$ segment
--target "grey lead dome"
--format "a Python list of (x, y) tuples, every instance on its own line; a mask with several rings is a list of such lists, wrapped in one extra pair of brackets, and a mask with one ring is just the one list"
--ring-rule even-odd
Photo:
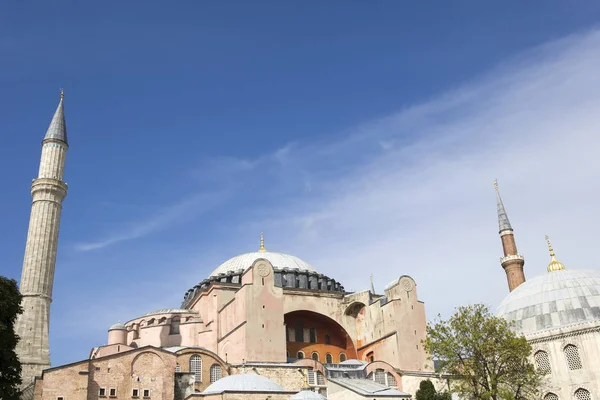
[(570, 270), (566, 269), (551, 272), (538, 276), (525, 282), (519, 286), (506, 297), (498, 307), (497, 315), (513, 323), (516, 332), (527, 336), (533, 334), (583, 323), (600, 320), (600, 271), (584, 270)]
[(222, 393), (226, 391), (260, 392), (281, 392), (285, 391), (282, 387), (273, 381), (263, 376), (254, 374), (234, 374), (220, 379), (210, 385), (203, 393)]

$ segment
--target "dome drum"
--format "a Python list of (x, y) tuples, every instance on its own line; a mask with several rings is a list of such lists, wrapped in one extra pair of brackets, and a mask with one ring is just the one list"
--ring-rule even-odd
[[(302, 270), (286, 268), (274, 268), (274, 283), (276, 287), (280, 287), (286, 289), (298, 289), (331, 292), (345, 293), (344, 287), (334, 279), (328, 277), (313, 270)], [(184, 308), (188, 306), (198, 293), (209, 288), (211, 284), (218, 283), (241, 286), (243, 270), (239, 270), (226, 273), (221, 273), (216, 276), (212, 276), (204, 280), (193, 288), (188, 290), (180, 307)]]

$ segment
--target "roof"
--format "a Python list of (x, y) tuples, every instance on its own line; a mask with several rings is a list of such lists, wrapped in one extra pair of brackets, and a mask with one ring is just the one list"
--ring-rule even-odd
[(162, 314), (198, 314), (196, 311), (187, 309), (169, 308), (165, 308), (167, 309), (161, 309), (153, 311), (143, 315), (143, 317)]
[(232, 258), (224, 262), (211, 273), (210, 276), (217, 276), (220, 274), (226, 274), (229, 272), (242, 272), (249, 268), (257, 259), (265, 259), (271, 263), (274, 267), (281, 269), (286, 268), (294, 270), (300, 270), (315, 271), (313, 267), (299, 258), (294, 256), (275, 252), (264, 251), (262, 252), (254, 252), (242, 254)]
[(326, 400), (326, 398), (320, 394), (309, 389), (307, 390), (303, 390), (294, 395), (289, 398), (289, 400)]
[(221, 393), (226, 391), (247, 392), (284, 392), (285, 390), (280, 385), (269, 379), (263, 376), (255, 374), (235, 374), (220, 379), (210, 385), (203, 393)]
[(499, 227), (499, 232), (501, 233), (507, 231), (513, 231), (512, 227), (510, 223), (504, 206), (499, 192), (497, 181), (495, 181), (494, 184), (496, 192), (497, 202), (497, 208)]
[(329, 381), (337, 384), (347, 389), (364, 396), (371, 397), (373, 396), (378, 397), (403, 398), (411, 398), (410, 394), (403, 392), (397, 390), (378, 383), (370, 379), (333, 378), (329, 378)]
[(594, 321), (600, 322), (600, 271), (594, 270), (569, 270), (565, 269), (551, 272), (535, 277), (523, 283), (514, 290), (502, 301), (497, 310), (497, 315), (503, 317), (514, 324), (514, 328), (517, 333), (525, 335), (538, 334), (542, 332)]
[(109, 330), (125, 330), (127, 329), (125, 325), (119, 322), (110, 327)]
[(68, 145), (66, 125), (64, 113), (64, 109), (63, 100), (64, 96), (61, 92), (61, 97), (57, 108), (44, 138), (44, 140), (52, 139), (61, 141)]

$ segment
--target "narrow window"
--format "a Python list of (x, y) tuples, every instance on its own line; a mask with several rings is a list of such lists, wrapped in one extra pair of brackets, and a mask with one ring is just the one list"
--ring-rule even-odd
[(318, 352), (314, 352), (311, 354), (311, 358), (316, 361), (319, 361), (319, 356)]
[(544, 351), (539, 351), (534, 354), (534, 358), (536, 362), (539, 371), (544, 374), (550, 373), (551, 371), (548, 354)]
[(317, 385), (322, 386), (326, 385), (324, 375), (319, 371), (317, 371), (316, 374), (317, 381)]
[(298, 351), (297, 354), (297, 359), (304, 359), (304, 353), (302, 351)]
[(175, 368), (175, 372), (181, 372), (181, 368), (179, 363), (177, 363)]
[(110, 388), (109, 391), (109, 396), (112, 397), (116, 397), (116, 388)]
[(392, 387), (396, 387), (397, 385), (395, 377), (390, 373), (389, 372), (386, 374), (387, 382), (387, 386)]
[(210, 369), (210, 382), (213, 383), (222, 378), (222, 371), (221, 366), (217, 364), (213, 364)]
[(585, 389), (581, 388), (580, 388), (575, 391), (575, 396), (577, 400), (591, 400), (591, 397), (590, 392)]
[(564, 351), (567, 360), (568, 366), (570, 370), (575, 370), (580, 369), (583, 367), (582, 366), (578, 351), (578, 348), (574, 345), (568, 344), (570, 345), (565, 346)]
[(179, 317), (175, 317), (171, 319), (170, 332), (171, 335), (178, 334), (180, 333), (180, 319)]
[(301, 321), (297, 320), (295, 324), (295, 341), (298, 342), (304, 342), (304, 333), (303, 326)]
[(134, 398), (138, 398), (139, 396), (139, 389), (133, 389), (132, 392), (132, 397)]
[(315, 385), (315, 377), (316, 371), (308, 371), (308, 384), (311, 385)]
[(345, 360), (347, 359), (345, 353), (340, 353), (339, 357), (340, 361), (341, 362), (347, 361)]
[(325, 344), (331, 344), (331, 339), (328, 333), (327, 335), (326, 333), (325, 338)]
[(64, 397), (60, 396), (59, 397), (58, 395), (57, 400), (64, 400)]
[(189, 367), (190, 373), (194, 374), (195, 380), (197, 382), (201, 382), (202, 380), (202, 361), (199, 355), (193, 355), (190, 359), (190, 363)]
[(101, 397), (105, 397), (106, 395), (106, 389), (104, 388), (99, 388), (98, 396)]
[(381, 369), (377, 369), (375, 372), (374, 377), (374, 381), (380, 384), (385, 385), (386, 385), (386, 380), (385, 371)]
[(317, 343), (317, 333), (315, 328), (310, 328), (310, 343)]
[(327, 353), (326, 356), (326, 363), (329, 364), (333, 364), (333, 359), (331, 354), (329, 353)]
[(143, 392), (143, 397), (146, 398), (150, 398), (150, 390), (148, 389), (144, 389)]

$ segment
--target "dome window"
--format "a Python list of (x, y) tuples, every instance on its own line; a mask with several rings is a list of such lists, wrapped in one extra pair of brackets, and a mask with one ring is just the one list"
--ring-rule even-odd
[(551, 393), (547, 393), (544, 397), (544, 400), (559, 400), (558, 396), (554, 393), (550, 392)]
[(575, 396), (577, 400), (591, 400), (591, 396), (589, 391), (585, 389), (581, 388), (580, 388), (575, 391)]
[(347, 358), (345, 353), (340, 353), (339, 357), (340, 361), (340, 363), (346, 361)]
[(202, 361), (200, 356), (198, 355), (193, 355), (190, 359), (189, 363), (189, 367), (190, 373), (194, 374), (195, 380), (197, 382), (201, 382), (202, 380)]
[(304, 359), (304, 353), (302, 351), (298, 351), (297, 354), (297, 359)]
[(313, 352), (311, 356), (314, 361), (319, 361), (319, 356), (318, 352)]
[(551, 368), (550, 366), (548, 354), (544, 351), (539, 351), (535, 353), (534, 357), (539, 371), (542, 373), (546, 374), (551, 372)]
[(210, 382), (213, 383), (222, 378), (222, 371), (221, 366), (217, 364), (213, 364), (210, 369)]
[(570, 344), (564, 347), (564, 351), (568, 366), (570, 370), (577, 370), (582, 368), (582, 365), (578, 351), (578, 348), (574, 345)]
[(333, 364), (333, 359), (331, 354), (329, 353), (327, 353), (326, 356), (326, 363), (329, 364)]

